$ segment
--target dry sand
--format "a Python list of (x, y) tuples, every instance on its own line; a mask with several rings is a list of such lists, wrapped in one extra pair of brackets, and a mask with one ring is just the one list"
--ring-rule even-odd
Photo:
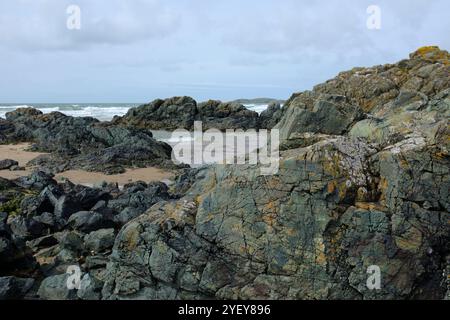
[[(65, 178), (74, 183), (90, 186), (96, 185), (104, 182), (110, 182), (117, 183), (121, 186), (128, 183), (136, 181), (142, 181), (146, 182), (155, 181), (162, 181), (168, 183), (173, 176), (173, 173), (152, 167), (148, 168), (128, 169), (124, 174), (111, 175), (107, 175), (100, 173), (96, 173), (78, 170), (67, 171), (56, 175), (55, 179), (59, 182)], [(0, 145), (0, 160), (6, 159), (10, 159), (18, 161), (20, 166), (26, 167), (26, 163), (44, 153), (30, 152), (24, 150), (29, 147), (29, 144), (23, 143), (24, 144), (10, 145)], [(32, 167), (28, 167), (23, 171), (18, 171), (0, 170), (0, 177), (8, 179), (15, 179), (19, 177), (29, 175), (33, 169)]]
[(149, 168), (127, 169), (126, 173), (114, 175), (106, 175), (101, 173), (89, 172), (78, 170), (71, 170), (56, 175), (55, 179), (59, 182), (62, 182), (65, 178), (76, 184), (91, 186), (99, 184), (103, 182), (109, 182), (118, 183), (120, 187), (130, 182), (141, 181), (147, 182), (156, 181), (160, 181), (168, 183), (173, 176), (170, 172), (164, 171), (159, 168)]
[[(15, 160), (19, 162), (19, 166), (25, 167), (28, 162), (43, 154), (43, 153), (25, 151), (30, 145), (26, 143), (20, 143), (22, 144), (10, 145), (0, 145), (0, 160), (9, 159)], [(23, 171), (18, 171), (0, 170), (0, 177), (8, 179), (15, 179), (22, 176), (25, 176), (31, 173), (32, 168), (28, 167)]]

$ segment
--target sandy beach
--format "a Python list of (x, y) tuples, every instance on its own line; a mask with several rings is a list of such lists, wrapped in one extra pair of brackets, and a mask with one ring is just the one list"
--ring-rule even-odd
[[(55, 179), (59, 182), (67, 179), (76, 184), (91, 186), (99, 184), (103, 182), (109, 182), (117, 183), (121, 186), (131, 182), (138, 181), (150, 182), (151, 181), (160, 181), (168, 183), (173, 176), (171, 172), (166, 171), (156, 168), (149, 167), (147, 168), (127, 169), (126, 173), (114, 175), (106, 175), (102, 173), (98, 173), (79, 170), (71, 170), (56, 175)], [(0, 170), (0, 177), (8, 179), (15, 179), (19, 177), (29, 175), (33, 169), (32, 167), (26, 167), (26, 164), (43, 153), (25, 151), (30, 145), (26, 143), (21, 144), (11, 145), (0, 145), (0, 160), (7, 159), (15, 160), (19, 162), (19, 166), (25, 167), (26, 170), (16, 171)]]
[(139, 168), (137, 169), (127, 169), (125, 173), (114, 175), (107, 175), (100, 173), (83, 171), (81, 170), (72, 170), (61, 173), (55, 176), (56, 181), (61, 182), (65, 179), (67, 179), (76, 184), (91, 186), (97, 185), (103, 182), (111, 183), (118, 183), (120, 187), (131, 182), (140, 181), (148, 182), (155, 181), (161, 181), (167, 183), (169, 183), (174, 174), (157, 168)]

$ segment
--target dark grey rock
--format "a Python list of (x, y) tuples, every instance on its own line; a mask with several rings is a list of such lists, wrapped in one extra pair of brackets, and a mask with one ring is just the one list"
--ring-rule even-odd
[(115, 238), (115, 229), (99, 229), (101, 230), (94, 231), (90, 233), (84, 237), (84, 241), (86, 249), (92, 252), (98, 253), (103, 252), (113, 247)]
[(28, 278), (6, 277), (0, 277), (0, 300), (13, 300), (22, 299), (32, 287), (35, 281), (34, 279)]
[(272, 129), (281, 119), (283, 115), (283, 112), (279, 103), (273, 103), (268, 106), (268, 108), (261, 113), (259, 119), (259, 128), (264, 129)]
[(55, 223), (55, 218), (53, 214), (48, 212), (45, 212), (38, 216), (34, 216), (32, 219), (45, 226), (51, 231), (54, 231), (55, 229), (56, 221)]
[(25, 169), (26, 168), (21, 166), (15, 165), (12, 166), (8, 169), (11, 171), (24, 171)]
[(29, 163), (42, 168), (50, 172), (56, 173), (71, 169), (79, 169), (104, 172), (109, 174), (123, 172), (126, 167), (139, 166), (139, 167), (152, 165), (173, 166), (170, 161), (171, 149), (169, 145), (154, 140), (150, 131), (137, 128), (128, 128), (107, 123), (101, 123), (95, 119), (87, 117), (71, 117), (58, 112), (53, 112), (49, 114), (43, 114), (39, 110), (29, 109), (18, 109), (6, 115), (7, 119), (14, 124), (15, 131), (12, 136), (21, 141), (33, 141), (32, 150), (46, 152), (52, 154), (40, 156)]
[(84, 266), (86, 270), (90, 270), (102, 268), (105, 268), (107, 264), (109, 261), (109, 257), (100, 255), (95, 255), (97, 256), (87, 256), (86, 259), (85, 264)]
[(123, 117), (118, 117), (112, 121), (115, 124), (125, 125), (129, 127), (136, 127), (156, 130), (160, 129), (167, 130), (185, 129), (189, 130), (193, 130), (195, 121), (202, 121), (204, 130), (214, 128), (219, 130), (234, 129), (258, 129), (258, 113), (249, 110), (239, 103), (224, 103), (220, 101), (212, 100), (199, 104), (193, 99), (189, 97), (174, 97), (166, 100), (156, 100), (148, 104), (132, 109)]
[(50, 247), (57, 244), (58, 242), (56, 238), (52, 235), (49, 235), (30, 241), (27, 242), (27, 246), (34, 250), (32, 251), (37, 251), (40, 249)]
[(84, 248), (84, 244), (82, 236), (76, 232), (70, 231), (64, 231), (59, 237), (59, 242), (60, 248), (69, 250), (70, 251), (79, 252), (83, 250)]
[(160, 182), (154, 182), (147, 184), (143, 182), (136, 182), (124, 186), (123, 193), (116, 198), (108, 202), (108, 207), (119, 213), (120, 211), (120, 215), (115, 217), (115, 220), (119, 222), (125, 222), (139, 214), (142, 214), (154, 204), (160, 201), (169, 199), (170, 197), (167, 185)]
[(114, 223), (111, 217), (106, 217), (99, 213), (90, 211), (82, 211), (77, 213), (76, 213), (71, 216), (68, 221), (68, 226), (73, 229), (81, 231), (86, 233), (101, 229), (114, 227)]
[(60, 274), (62, 275), (57, 275), (49, 277), (44, 279), (41, 284), (37, 293), (40, 299), (49, 300), (73, 300), (77, 299), (76, 290), (69, 290), (67, 284), (68, 279), (70, 274)]
[(143, 213), (142, 211), (137, 208), (130, 207), (126, 207), (128, 208), (123, 209), (120, 213), (114, 216), (114, 222), (119, 225), (124, 225), (130, 221), (134, 219)]
[(4, 170), (9, 169), (14, 166), (18, 166), (18, 162), (14, 160), (8, 159), (4, 159), (6, 160), (0, 160), (0, 170)]
[(101, 293), (103, 286), (103, 282), (101, 281), (95, 276), (91, 274), (87, 273), (83, 277), (81, 281), (81, 286), (80, 290), (77, 291), (77, 295), (79, 299), (84, 300), (100, 300), (101, 298)]
[(15, 180), (14, 183), (21, 187), (28, 189), (36, 189), (40, 191), (44, 189), (46, 187), (50, 185), (56, 185), (57, 183), (53, 178), (53, 176), (46, 173), (42, 171), (38, 171), (34, 172), (30, 175), (25, 177), (21, 177)]

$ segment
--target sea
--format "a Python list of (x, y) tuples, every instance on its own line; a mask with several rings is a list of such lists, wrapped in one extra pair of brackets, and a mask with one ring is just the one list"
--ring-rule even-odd
[[(32, 107), (40, 110), (44, 113), (48, 113), (57, 111), (70, 116), (79, 117), (92, 117), (102, 121), (108, 121), (112, 120), (114, 116), (121, 116), (125, 115), (129, 109), (142, 105), (139, 103), (74, 103), (70, 104), (64, 103), (65, 104), (51, 103), (52, 104), (39, 103), (23, 104), (19, 103), (1, 104), (0, 102), (0, 117), (5, 118), (5, 113), (21, 108)], [(267, 109), (268, 105), (249, 104), (245, 105), (248, 109), (260, 113)]]

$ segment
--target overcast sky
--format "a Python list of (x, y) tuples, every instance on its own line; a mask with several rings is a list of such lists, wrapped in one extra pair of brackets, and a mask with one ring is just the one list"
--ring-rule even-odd
[[(294, 92), (310, 89), (316, 84), (333, 77), (339, 72), (357, 66), (369, 66), (401, 60), (420, 46), (434, 44), (450, 50), (450, 1), (446, 0), (370, 0), (326, 0), (321, 1), (305, 0), (35, 0), (0, 0), (0, 102), (141, 102), (178, 95), (189, 95), (199, 100), (211, 98), (226, 100), (238, 98), (266, 97), (287, 98)], [(67, 6), (77, 4), (81, 10), (81, 30), (67, 29)], [(366, 11), (369, 5), (378, 5), (381, 10), (381, 30), (371, 30), (365, 25), (369, 15)]]

